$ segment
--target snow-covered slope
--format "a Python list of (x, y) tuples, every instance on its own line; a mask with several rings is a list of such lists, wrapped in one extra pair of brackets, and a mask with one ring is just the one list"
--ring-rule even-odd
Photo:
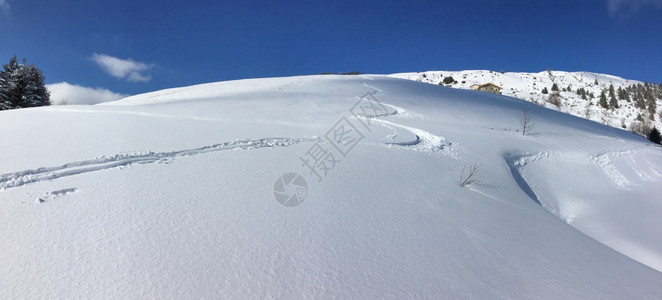
[[(223, 82), (153, 92), (95, 106), (58, 106), (0, 112), (0, 145), (0, 294), (8, 298), (498, 298), (620, 298), (653, 299), (662, 294), (662, 204), (659, 200), (662, 189), (662, 150), (639, 136), (511, 98), (474, 91), (467, 91), (381, 76), (305, 76)], [(473, 164), (479, 165), (478, 182), (462, 188), (459, 183), (464, 169)], [(522, 135), (520, 121), (523, 111), (528, 111), (534, 126), (527, 135)]]
[[(619, 108), (604, 109), (598, 105), (601, 92), (607, 93), (609, 86), (613, 85), (614, 89), (622, 88), (645, 83), (638, 81), (624, 79), (620, 77), (611, 75), (587, 72), (544, 71), (537, 73), (509, 72), (497, 72), (486, 70), (465, 70), (463, 71), (433, 71), (413, 73), (402, 73), (389, 75), (396, 78), (400, 78), (435, 84), (440, 84), (445, 77), (452, 77), (456, 82), (446, 86), (463, 89), (471, 89), (472, 85), (478, 84), (493, 83), (502, 87), (502, 94), (532, 102), (550, 108), (615, 127), (629, 130), (632, 122), (637, 120), (640, 114), (642, 119), (658, 127), (662, 127), (662, 99), (657, 99), (657, 108), (654, 121), (650, 121), (647, 110), (636, 107), (636, 101), (618, 100)], [(542, 91), (544, 87), (550, 92), (554, 83), (558, 86), (560, 95), (559, 99), (562, 104), (558, 107), (548, 102), (549, 94), (543, 94)], [(585, 100), (576, 92), (578, 88), (583, 88), (588, 93), (592, 93), (594, 97), (587, 96)]]

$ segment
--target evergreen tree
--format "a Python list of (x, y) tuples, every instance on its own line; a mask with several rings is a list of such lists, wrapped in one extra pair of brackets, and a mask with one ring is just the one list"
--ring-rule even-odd
[(541, 92), (543, 93), (541, 94), (548, 94), (548, 91), (546, 87), (544, 87)]
[(556, 83), (554, 83), (551, 89), (551, 90), (556, 92), (560, 90), (559, 89)]
[(612, 108), (619, 108), (618, 102), (616, 98), (615, 99), (614, 95), (611, 95), (609, 101), (609, 107)]
[(610, 84), (608, 91), (609, 103), (609, 107), (613, 109), (614, 108), (618, 108), (618, 102), (615, 95), (615, 90), (613, 84)]
[(605, 95), (604, 91), (603, 91), (600, 96), (599, 105), (604, 108), (609, 108), (609, 104), (608, 104), (606, 95)]
[(621, 100), (626, 100), (626, 96), (627, 94), (624, 89), (623, 90), (620, 86), (617, 91), (618, 99)]
[(647, 136), (648, 139), (654, 143), (659, 144), (661, 144), (662, 140), (662, 137), (659, 130), (655, 127), (652, 127), (654, 128), (650, 130)]
[(18, 63), (15, 55), (8, 64), (4, 65), (0, 73), (0, 110), (30, 107), (45, 106), (50, 105), (50, 94), (45, 86), (43, 73), (35, 65), (26, 65), (26, 60), (24, 59), (22, 64)]
[(651, 89), (647, 89), (649, 90), (646, 90), (644, 98), (645, 98), (645, 102), (647, 106), (649, 112), (649, 116), (651, 120), (654, 120), (656, 109), (656, 102), (655, 98)]
[(16, 84), (15, 78), (17, 73), (20, 66), (17, 61), (16, 56), (12, 57), (9, 63), (3, 66), (2, 70), (0, 70), (0, 110), (5, 110), (14, 108), (15, 99), (18, 94), (15, 88)]
[(9, 109), (10, 107), (8, 101), (8, 97), (6, 91), (6, 86), (4, 77), (2, 71), (0, 71), (0, 111)]
[(594, 84), (595, 85), (597, 86), (599, 84), (597, 80), (598, 79), (595, 79)]
[(443, 79), (443, 83), (446, 84), (451, 84), (455, 82), (455, 81), (452, 76), (448, 76)]
[(646, 104), (642, 96), (641, 98), (639, 94), (637, 97), (636, 95), (636, 102), (635, 106), (640, 109), (644, 109), (646, 108)]

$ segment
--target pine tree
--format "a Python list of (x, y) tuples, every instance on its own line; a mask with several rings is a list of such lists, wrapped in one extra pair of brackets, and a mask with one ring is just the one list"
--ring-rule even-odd
[(548, 94), (548, 91), (546, 87), (544, 87), (541, 92), (543, 93), (541, 94)]
[(604, 91), (603, 91), (600, 96), (599, 105), (604, 108), (606, 109), (609, 108), (609, 104), (608, 104), (606, 95), (605, 95)]
[(576, 92), (581, 98), (581, 99), (586, 100), (587, 100), (587, 94), (585, 89), (583, 88), (578, 88)]
[(609, 98), (609, 107), (612, 108), (617, 108), (619, 107), (618, 102), (614, 95), (612, 93)]
[(626, 100), (626, 96), (627, 94), (624, 89), (623, 90), (620, 86), (617, 91), (618, 99), (621, 100)]
[(650, 120), (654, 120), (655, 113), (657, 108), (656, 105), (656, 100), (651, 89), (647, 89), (644, 96), (645, 100), (645, 104), (646, 104), (649, 112)]
[(0, 110), (4, 110), (16, 108), (14, 105), (15, 100), (18, 94), (15, 89), (16, 83), (15, 78), (19, 68), (19, 65), (17, 61), (16, 56), (12, 57), (9, 63), (3, 66), (2, 70), (0, 70)]
[(595, 85), (597, 86), (599, 84), (597, 79), (595, 79), (594, 84)]
[(3, 69), (0, 73), (0, 110), (30, 107), (45, 106), (50, 105), (50, 94), (45, 86), (43, 73), (35, 65), (27, 65), (25, 58), (22, 64), (18, 63), (15, 55), (8, 64), (3, 65)]
[(654, 128), (650, 130), (647, 136), (648, 139), (652, 142), (657, 144), (661, 144), (662, 140), (662, 137), (659, 130), (655, 127), (652, 127)]
[(446, 84), (451, 84), (455, 82), (455, 81), (452, 76), (448, 76), (443, 79), (443, 83)]
[(644, 109), (646, 108), (646, 104), (642, 96), (641, 98), (639, 94), (637, 97), (636, 95), (636, 102), (635, 106), (640, 109)]
[(6, 86), (4, 76), (4, 72), (0, 70), (0, 111), (9, 109), (8, 96), (7, 97)]
[(560, 90), (559, 89), (556, 83), (554, 83), (551, 89), (551, 90), (556, 92)]

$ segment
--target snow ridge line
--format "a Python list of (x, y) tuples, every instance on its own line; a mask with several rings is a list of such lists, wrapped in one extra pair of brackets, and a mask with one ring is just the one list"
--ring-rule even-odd
[[(616, 164), (616, 160), (620, 158), (627, 157), (632, 162), (638, 159), (637, 154), (646, 149), (637, 148), (627, 150), (610, 152), (596, 154), (570, 153), (558, 153), (540, 152), (535, 154), (527, 153), (510, 153), (503, 155), (513, 177), (522, 190), (533, 200), (540, 205), (569, 224), (573, 222), (575, 215), (572, 209), (558, 207), (558, 205), (545, 200), (544, 198), (534, 192), (536, 183), (527, 179), (527, 170), (526, 166), (544, 161), (561, 162), (566, 162), (593, 165), (604, 174), (612, 184), (620, 189), (629, 189), (635, 184), (626, 176), (622, 172)], [(650, 180), (654, 178), (662, 177), (662, 174), (656, 172), (653, 166), (647, 166), (634, 170), (642, 180)], [(635, 167), (626, 165), (620, 167), (629, 168)]]
[(121, 167), (154, 163), (168, 163), (173, 159), (179, 157), (191, 156), (210, 152), (228, 150), (245, 150), (263, 148), (270, 148), (288, 146), (303, 142), (310, 142), (320, 140), (316, 137), (311, 138), (265, 138), (253, 140), (248, 139), (244, 140), (239, 140), (196, 148), (167, 152), (139, 152), (98, 157), (94, 159), (67, 163), (63, 165), (51, 167), (43, 167), (4, 174), (0, 175), (0, 191), (21, 186), (28, 184), (97, 171)]

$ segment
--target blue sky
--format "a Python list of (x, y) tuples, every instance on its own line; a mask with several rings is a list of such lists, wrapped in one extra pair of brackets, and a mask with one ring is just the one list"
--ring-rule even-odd
[(662, 0), (615, 0), (505, 1), (501, 0), (411, 1), (230, 1), (54, 0), (46, 1), (24, 0), (0, 0), (0, 62), (5, 63), (15, 54), (20, 58), (25, 57), (44, 71), (48, 83), (66, 82), (86, 87), (101, 87), (118, 93), (131, 94), (200, 83), (246, 78), (311, 74), (357, 70), (366, 73), (386, 73), (439, 70), (485, 69), (530, 72), (538, 72), (550, 68), (555, 70), (600, 72), (643, 81), (662, 82)]

